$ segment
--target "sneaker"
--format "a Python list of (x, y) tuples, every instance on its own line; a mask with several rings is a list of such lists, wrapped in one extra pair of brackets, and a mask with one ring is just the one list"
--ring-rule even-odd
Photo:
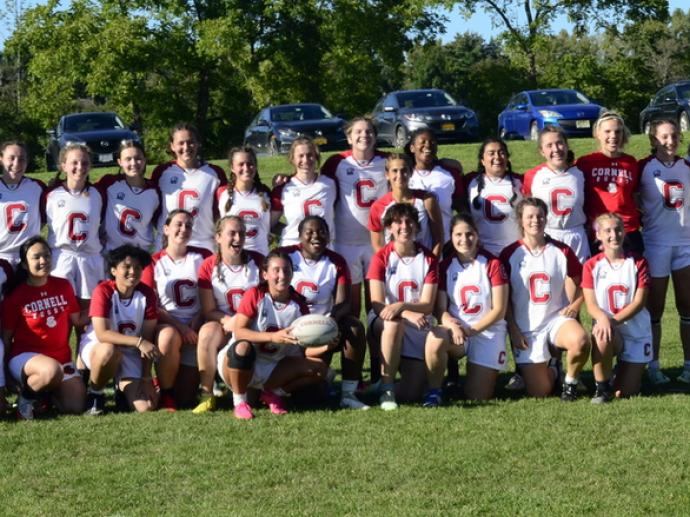
[(176, 402), (174, 396), (170, 393), (166, 392), (162, 392), (159, 399), (158, 408), (160, 410), (164, 410), (171, 413), (177, 411), (177, 407)]
[(597, 389), (594, 396), (591, 400), (591, 404), (603, 404), (608, 403), (612, 401), (614, 397), (612, 390), (601, 390)]
[(224, 383), (216, 378), (215, 380), (214, 378), (213, 391), (213, 395), (218, 398), (223, 397), (226, 395), (227, 391)]
[(278, 395), (272, 392), (262, 391), (260, 398), (261, 402), (267, 405), (271, 413), (275, 415), (283, 415), (288, 413), (288, 412), (284, 405), (282, 398)]
[(516, 373), (508, 380), (505, 386), (505, 389), (511, 391), (523, 391), (525, 388), (525, 384), (524, 380), (520, 374)]
[(380, 408), (385, 411), (389, 411), (398, 409), (398, 405), (395, 399), (394, 391), (384, 391), (380, 396), (379, 400), (380, 404)]
[(17, 419), (22, 420), (34, 420), (34, 399), (26, 398), (20, 395), (17, 400), (17, 406), (16, 413)]
[(199, 404), (192, 410), (192, 414), (200, 414), (215, 411), (216, 407), (216, 397), (213, 395), (208, 393), (204, 393), (201, 397)]
[(654, 385), (661, 385), (669, 383), (670, 379), (659, 369), (649, 369), (648, 367), (646, 374), (649, 382)]
[(683, 369), (682, 373), (676, 378), (676, 381), (686, 384), (690, 384), (690, 370), (686, 369)]
[(242, 420), (250, 420), (254, 418), (254, 415), (252, 411), (251, 406), (245, 401), (241, 402), (234, 407), (233, 412), (235, 418)]
[(347, 394), (342, 394), (340, 402), (340, 407), (345, 409), (366, 410), (370, 409), (370, 406), (362, 402), (358, 399), (354, 393), (345, 393)]
[(441, 389), (431, 389), (425, 394), (423, 399), (422, 406), (426, 408), (434, 408), (438, 407), (442, 405), (442, 393)]
[(102, 393), (94, 393), (88, 392), (87, 397), (86, 410), (84, 414), (91, 416), (98, 416), (104, 414), (105, 402), (105, 395)]
[(564, 382), (562, 386), (561, 400), (565, 402), (571, 402), (576, 401), (578, 397), (578, 393), (577, 384), (572, 384)]

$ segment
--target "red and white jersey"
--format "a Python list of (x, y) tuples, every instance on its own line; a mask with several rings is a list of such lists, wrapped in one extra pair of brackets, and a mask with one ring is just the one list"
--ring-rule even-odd
[(96, 185), (105, 201), (105, 210), (103, 220), (103, 230), (106, 250), (111, 250), (125, 244), (131, 244), (148, 251), (153, 246), (153, 228), (158, 218), (160, 206), (160, 195), (154, 183), (147, 179), (143, 188), (131, 187), (127, 182), (124, 174), (113, 174), (103, 176)]
[(236, 215), (244, 221), (246, 234), (244, 249), (258, 252), (264, 255), (268, 255), (270, 232), (270, 192), (254, 189), (249, 192), (241, 192), (235, 189), (233, 193), (232, 204), (228, 212), (226, 208), (229, 197), (228, 185), (222, 185), (216, 193), (219, 216)]
[(587, 220), (584, 211), (584, 177), (581, 171), (576, 167), (571, 167), (564, 171), (555, 171), (546, 165), (542, 164), (526, 172), (523, 178), (523, 196), (528, 197), (535, 197), (544, 201), (548, 208), (546, 228), (560, 230), (576, 228), (585, 224)]
[(565, 282), (567, 277), (578, 280), (582, 272), (582, 266), (572, 249), (563, 243), (547, 237), (545, 246), (538, 252), (533, 252), (520, 240), (505, 248), (500, 257), (501, 262), (507, 270), (510, 279), (512, 310), (517, 325), (521, 332), (538, 332), (554, 316), (569, 303), (565, 289)]
[(163, 249), (152, 256), (152, 262), (143, 272), (141, 281), (153, 289), (158, 294), (159, 305), (175, 318), (187, 325), (201, 310), (198, 289), (198, 273), (203, 261), (212, 254), (203, 248), (195, 248), (191, 246), (187, 248), (187, 253), (183, 259), (175, 261)]
[[(389, 208), (397, 203), (394, 198), (392, 192), (389, 192), (374, 202), (370, 210), (368, 228), (370, 231), (379, 232), (384, 232), (384, 238), (386, 243), (390, 242), (391, 238), (390, 233), (384, 228), (383, 221), (385, 215)], [(420, 228), (416, 240), (430, 250), (433, 246), (433, 241), (430, 226), (429, 215), (424, 204), (424, 199), (430, 195), (423, 191), (413, 190), (414, 201), (413, 205), (417, 210), (419, 214), (419, 222)]]
[[(636, 254), (626, 253), (623, 261), (615, 264), (610, 263), (604, 253), (600, 253), (587, 261), (583, 267), (582, 288), (594, 290), (597, 304), (604, 312), (612, 316), (633, 302), (637, 289), (650, 287), (651, 280), (646, 259)], [(649, 334), (651, 325), (650, 316), (646, 308), (644, 308), (622, 324), (626, 335), (642, 337)]]
[(365, 163), (359, 162), (353, 158), (351, 150), (331, 156), (326, 162), (321, 169), (322, 174), (335, 180), (338, 188), (338, 201), (335, 208), (337, 243), (347, 245), (362, 245), (371, 243), (368, 227), (370, 209), (374, 202), (385, 194), (388, 190), (388, 184), (385, 174), (385, 155), (378, 153), (369, 161)]
[(12, 185), (6, 183), (0, 179), (0, 257), (17, 262), (19, 258), (19, 248), (21, 244), (31, 237), (40, 234), (41, 227), (44, 221), (43, 212), (43, 206), (45, 186), (42, 182), (23, 176), (19, 183)]
[(317, 261), (306, 259), (301, 252), (301, 245), (296, 245), (280, 249), (289, 255), (293, 266), (293, 275), (291, 283), (295, 290), (304, 297), (311, 313), (329, 315), (333, 306), (337, 289), (340, 284), (349, 287), (351, 283), (349, 270), (344, 258), (336, 252), (327, 249)]
[(222, 168), (211, 164), (202, 164), (198, 168), (185, 170), (174, 161), (158, 165), (152, 174), (152, 182), (158, 187), (162, 198), (161, 211), (158, 223), (158, 234), (160, 239), (164, 223), (170, 212), (176, 209), (183, 209), (191, 213), (195, 217), (190, 245), (205, 248), (209, 250), (214, 250), (214, 239), (215, 221), (218, 217), (218, 213), (215, 194), (219, 186), (227, 184), (227, 178)]
[[(493, 308), (492, 295), (492, 287), (508, 284), (508, 277), (505, 270), (497, 258), (480, 249), (474, 261), (468, 264), (462, 264), (456, 255), (449, 256), (440, 263), (440, 273), (439, 290), (447, 292), (448, 301), (448, 311), (451, 315), (469, 326), (481, 320)], [(501, 327), (505, 328), (505, 319), (493, 324), (491, 328)]]
[(204, 260), (198, 272), (198, 288), (212, 290), (218, 309), (228, 315), (234, 315), (246, 290), (259, 284), (261, 277), (261, 267), (264, 257), (259, 253), (245, 250), (248, 262), (238, 265), (228, 265), (221, 260), (219, 265), (218, 255), (210, 256)]
[(401, 257), (395, 250), (393, 241), (377, 252), (372, 258), (367, 275), (367, 280), (377, 280), (383, 282), (385, 286), (385, 303), (389, 304), (401, 301), (415, 303), (419, 301), (425, 284), (438, 284), (438, 262), (430, 251), (418, 244), (416, 246), (416, 254), (411, 257)]
[(281, 235), (281, 246), (296, 245), (299, 241), (298, 226), (303, 219), (310, 215), (320, 216), (325, 219), (330, 232), (331, 240), (335, 241), (336, 231), (334, 220), (334, 207), (337, 196), (337, 190), (334, 180), (326, 176), (318, 175), (314, 181), (308, 184), (301, 181), (294, 176), (289, 179), (285, 184), (275, 187), (271, 196), (271, 210), (283, 213), (286, 223)]
[[(521, 198), (522, 183), (520, 177), (514, 175), (511, 177), (507, 175), (499, 179), (495, 179), (486, 174), (482, 176), (483, 185), (480, 190), (480, 180), (478, 172), (472, 172), (467, 176), (468, 200), (472, 217), (477, 225), (482, 247), (492, 253), (498, 255), (507, 246), (520, 238), (517, 222), (515, 218), (514, 207)], [(474, 201), (479, 196), (479, 208), (476, 207)]]
[(658, 245), (673, 246), (690, 244), (690, 163), (677, 157), (671, 166), (660, 162), (654, 155), (639, 161), (640, 179), (639, 191), (643, 225), (642, 229), (645, 245)]
[[(266, 285), (260, 285), (250, 288), (244, 295), (237, 310), (238, 314), (243, 314), (251, 320), (250, 329), (259, 332), (274, 332), (288, 327), (298, 318), (309, 313), (309, 309), (303, 299), (295, 292), (291, 290), (291, 297), (287, 303), (277, 302), (273, 300)], [(271, 360), (277, 362), (287, 355), (289, 349), (298, 346), (269, 343), (262, 343), (255, 346), (258, 357)]]
[[(110, 329), (125, 335), (134, 336), (140, 336), (142, 331), (145, 320), (157, 320), (159, 315), (157, 298), (155, 292), (147, 285), (140, 283), (136, 286), (131, 298), (122, 300), (113, 280), (105, 280), (98, 285), (94, 291), (90, 302), (89, 317), (105, 318), (110, 321)], [(93, 332), (93, 327), (90, 323), (86, 332)], [(94, 333), (93, 340), (97, 339)]]
[(409, 188), (416, 189), (432, 193), (436, 196), (442, 216), (444, 241), (449, 240), (450, 230), (450, 223), (453, 213), (453, 203), (455, 199), (461, 198), (465, 195), (462, 172), (454, 168), (447, 169), (436, 164), (431, 170), (422, 170), (414, 169), (409, 181)]
[(639, 211), (632, 195), (638, 190), (639, 180), (639, 171), (636, 159), (630, 155), (624, 154), (616, 158), (609, 158), (599, 151), (580, 157), (576, 163), (576, 167), (581, 170), (584, 176), (585, 188), (585, 205), (584, 209), (590, 224), (600, 215), (607, 212), (617, 213), (623, 220), (626, 233), (638, 230), (640, 225)]
[(48, 229), (48, 244), (53, 248), (85, 254), (96, 254), (101, 253), (102, 247), (99, 237), (99, 231), (103, 206), (103, 201), (100, 193), (96, 187), (87, 184), (83, 191), (76, 193), (70, 192), (63, 184), (59, 184), (48, 191), (46, 198), (46, 213)]

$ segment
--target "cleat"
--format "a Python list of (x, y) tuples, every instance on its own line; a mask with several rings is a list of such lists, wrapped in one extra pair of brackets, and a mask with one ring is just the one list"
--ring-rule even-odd
[(85, 415), (94, 416), (99, 416), (103, 414), (105, 409), (105, 395), (102, 393), (92, 393), (88, 392), (87, 395), (86, 411), (84, 413)]
[(254, 415), (250, 406), (245, 400), (236, 405), (233, 410), (233, 414), (237, 419), (244, 420), (250, 420), (254, 418)]
[(214, 395), (207, 393), (202, 394), (199, 404), (192, 410), (192, 414), (199, 414), (216, 411), (216, 398)]
[(277, 415), (283, 415), (288, 413), (288, 412), (284, 405), (282, 398), (278, 395), (272, 392), (262, 391), (260, 396), (260, 400), (267, 406), (272, 414)]
[(578, 397), (578, 393), (577, 384), (570, 384), (564, 382), (562, 386), (561, 400), (565, 402), (572, 402), (576, 401)]
[(669, 383), (670, 379), (659, 369), (650, 369), (648, 368), (646, 373), (648, 381), (653, 385), (663, 385)]
[(436, 408), (442, 406), (442, 390), (437, 388), (429, 390), (424, 396), (422, 404), (422, 407), (429, 408)]
[(213, 395), (218, 398), (222, 397), (226, 395), (226, 391), (223, 383), (219, 382), (217, 381), (219, 380), (214, 380), (213, 389)]
[(390, 411), (398, 409), (398, 405), (395, 399), (394, 391), (384, 391), (379, 398), (380, 408), (385, 411)]
[(508, 380), (504, 388), (509, 391), (522, 391), (525, 389), (525, 385), (524, 380), (520, 374), (516, 373)]
[(682, 373), (676, 378), (676, 381), (679, 382), (686, 384), (690, 384), (690, 370), (686, 369), (683, 369)]
[(22, 420), (34, 420), (34, 404), (35, 400), (28, 398), (24, 397), (20, 395), (17, 400), (17, 406), (16, 413), (17, 419)]
[(371, 407), (362, 402), (358, 399), (354, 393), (349, 393), (347, 394), (343, 394), (340, 401), (340, 407), (344, 409), (367, 410)]
[(174, 396), (171, 394), (166, 392), (161, 394), (159, 399), (158, 410), (164, 410), (171, 413), (177, 411), (177, 405)]
[(614, 396), (613, 392), (610, 390), (601, 390), (597, 389), (594, 396), (591, 400), (591, 404), (604, 404), (609, 403), (613, 400)]

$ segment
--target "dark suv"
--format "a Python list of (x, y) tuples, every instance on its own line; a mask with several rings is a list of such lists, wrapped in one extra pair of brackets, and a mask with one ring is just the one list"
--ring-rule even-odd
[(407, 143), (410, 133), (416, 129), (427, 128), (431, 129), (439, 141), (461, 141), (476, 140), (478, 136), (478, 121), (475, 113), (470, 109), (458, 104), (452, 97), (442, 90), (438, 89), (400, 90), (382, 96), (372, 111), (372, 117), (378, 132), (379, 141), (387, 142), (398, 148), (402, 148)]
[(681, 131), (686, 132), (690, 130), (690, 81), (682, 81), (665, 86), (659, 90), (651, 100), (648, 106), (642, 110), (639, 117), (640, 131), (645, 134), (649, 133), (650, 124), (653, 120), (664, 119), (674, 120), (678, 122)]
[(49, 138), (46, 154), (46, 163), (48, 170), (56, 170), (59, 160), (59, 152), (68, 143), (79, 143), (87, 145), (91, 152), (91, 159), (93, 166), (107, 166), (116, 164), (116, 154), (121, 142), (130, 139), (139, 141), (140, 137), (133, 127), (126, 127), (118, 116), (111, 112), (85, 112), (65, 115), (61, 117), (56, 127), (47, 131)]

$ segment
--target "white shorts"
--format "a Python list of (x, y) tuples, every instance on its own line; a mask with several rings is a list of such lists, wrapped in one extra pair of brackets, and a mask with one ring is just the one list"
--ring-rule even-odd
[(518, 348), (514, 349), (514, 357), (516, 364), (532, 364), (545, 363), (552, 357), (549, 349), (549, 345), (555, 345), (556, 338), (559, 331), (563, 324), (574, 319), (557, 314), (550, 321), (543, 325), (540, 330), (533, 332), (524, 332), (523, 334), (528, 343), (528, 348), (524, 350)]
[(91, 299), (92, 293), (96, 287), (105, 277), (105, 265), (103, 257), (99, 254), (80, 255), (70, 251), (61, 250), (56, 248), (52, 250), (53, 266), (52, 275), (58, 277), (63, 278), (69, 281), (73, 288), (77, 297), (83, 299)]
[[(11, 358), (8, 363), (8, 368), (13, 378), (20, 384), (22, 383), (22, 374), (25, 364), (34, 357), (42, 354), (31, 352), (25, 352)], [(69, 362), (62, 364), (63, 376), (63, 382), (79, 376), (77, 369), (73, 361), (69, 361)]]
[[(297, 357), (305, 355), (299, 346), (289, 346), (283, 356), (278, 361), (259, 356), (254, 363), (253, 374), (249, 384), (249, 388), (263, 389), (264, 384), (268, 381), (273, 371), (283, 358), (292, 356)], [(233, 342), (231, 342), (221, 348), (217, 355), (217, 372), (225, 384), (231, 389), (230, 381), (224, 377), (224, 362), (229, 349)]]
[(190, 346), (182, 344), (180, 351), (180, 365), (197, 368), (198, 367), (197, 356), (197, 346)]
[[(424, 329), (420, 329), (415, 326), (406, 320), (404, 320), (403, 340), (401, 350), (401, 357), (410, 359), (425, 360), (425, 345), (426, 339), (430, 332), (428, 328)], [(367, 315), (368, 328), (369, 328), (378, 317), (371, 309)], [(427, 315), (427, 319), (431, 325), (435, 325), (435, 319)]]
[(505, 324), (499, 325), (497, 329), (495, 325), (479, 334), (470, 337), (465, 343), (465, 348), (468, 362), (499, 371), (504, 371), (507, 367), (506, 340), (507, 331)]
[(671, 272), (680, 270), (690, 265), (690, 246), (672, 246), (658, 245), (645, 242), (644, 256), (648, 260), (650, 276), (656, 278), (665, 278), (669, 276)]
[(354, 245), (343, 244), (336, 242), (333, 247), (337, 253), (343, 256), (350, 270), (352, 284), (359, 284), (364, 280), (368, 271), (369, 265), (374, 253), (372, 246), (370, 244)]
[(618, 355), (618, 360), (629, 363), (646, 364), (653, 360), (653, 353), (651, 327), (649, 334), (645, 336), (634, 335), (629, 335), (625, 330), (625, 324), (617, 328), (621, 335), (623, 343), (623, 349)]
[[(122, 346), (116, 346), (117, 350), (121, 353), (122, 358), (114, 378), (115, 382), (119, 382), (124, 379), (139, 379), (143, 377), (143, 362), (140, 352), (136, 347)], [(92, 369), (91, 355), (98, 342), (92, 332), (83, 335), (81, 341), (79, 355), (86, 367), (90, 370)]]
[(558, 240), (568, 245), (575, 253), (580, 263), (584, 263), (591, 256), (589, 242), (584, 226), (567, 229), (559, 229), (547, 228), (546, 233), (554, 239)]

